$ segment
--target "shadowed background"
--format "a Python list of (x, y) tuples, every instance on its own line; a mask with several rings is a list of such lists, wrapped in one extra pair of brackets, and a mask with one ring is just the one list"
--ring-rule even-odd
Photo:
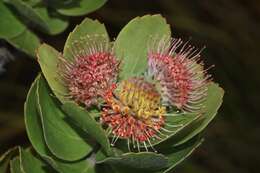
[[(134, 17), (149, 14), (154, 14), (161, 13), (172, 27), (172, 33), (174, 37), (180, 37), (186, 40), (191, 39), (191, 43), (199, 48), (206, 47), (202, 54), (204, 60), (208, 67), (214, 63), (215, 67), (209, 71), (214, 77), (215, 82), (219, 83), (225, 90), (224, 101), (218, 115), (205, 131), (205, 141), (199, 149), (188, 159), (176, 168), (175, 172), (184, 173), (190, 172), (209, 173), (230, 173), (234, 172), (239, 173), (254, 173), (258, 172), (259, 157), (260, 151), (260, 124), (260, 111), (259, 107), (260, 99), (260, 56), (259, 52), (260, 48), (260, 0), (216, 0), (212, 1), (206, 0), (152, 0), (125, 1), (117, 0), (110, 0), (100, 9), (87, 17), (96, 18), (105, 24), (110, 35), (114, 39), (118, 33), (125, 24)], [(23, 106), (27, 92), (31, 84), (39, 70), (37, 63), (26, 55), (18, 51), (4, 41), (0, 41), (0, 116), (0, 153), (3, 153), (7, 148), (17, 145), (27, 146), (29, 144), (24, 127), (23, 114)], [(62, 34), (55, 36), (49, 36), (39, 33), (38, 34), (42, 40), (61, 50), (68, 34), (75, 26), (81, 22), (84, 17), (77, 17), (70, 20), (70, 27)], [(5, 67), (1, 65), (9, 59)]]

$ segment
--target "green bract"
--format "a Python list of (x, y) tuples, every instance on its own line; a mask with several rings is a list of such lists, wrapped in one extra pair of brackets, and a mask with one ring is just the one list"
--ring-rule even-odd
[[(104, 25), (96, 21), (86, 18), (81, 24), (77, 26), (69, 36), (64, 47), (63, 53), (60, 53), (50, 46), (46, 44), (42, 44), (38, 49), (37, 54), (39, 63), (42, 71), (31, 86), (25, 105), (25, 123), (28, 136), (32, 144), (32, 149), (25, 150), (16, 148), (6, 153), (0, 160), (0, 172), (5, 172), (7, 168), (7, 163), (11, 158), (11, 173), (18, 173), (37, 172), (82, 173), (98, 172), (117, 173), (138, 172), (142, 173), (147, 172), (163, 173), (170, 172), (178, 164), (191, 154), (202, 142), (201, 133), (216, 115), (221, 104), (224, 91), (215, 82), (210, 82), (208, 86), (207, 95), (203, 110), (200, 114), (196, 113), (184, 113), (178, 116), (171, 116), (167, 117), (167, 121), (173, 126), (167, 136), (160, 136), (160, 139), (152, 141), (152, 145), (158, 152), (149, 151), (145, 152), (143, 146), (141, 152), (131, 152), (126, 149), (127, 144), (123, 140), (114, 146), (110, 146), (108, 134), (97, 119), (100, 112), (93, 108), (87, 109), (74, 102), (66, 97), (69, 91), (62, 82), (59, 72), (58, 65), (61, 56), (65, 59), (72, 60), (74, 57), (71, 49), (71, 45), (78, 40), (87, 35), (102, 35), (109, 39)], [(115, 41), (115, 54), (121, 61), (121, 66), (119, 74), (119, 80), (127, 79), (131, 76), (143, 75), (147, 67), (147, 43), (152, 34), (158, 37), (171, 37), (170, 27), (162, 16), (158, 15), (147, 15), (142, 17), (138, 17), (129, 22), (121, 31)], [(65, 14), (81, 14), (80, 10), (76, 12), (60, 8), (58, 11)], [(19, 151), (19, 157), (12, 157), (18, 153)], [(10, 31), (10, 35), (14, 34)]]

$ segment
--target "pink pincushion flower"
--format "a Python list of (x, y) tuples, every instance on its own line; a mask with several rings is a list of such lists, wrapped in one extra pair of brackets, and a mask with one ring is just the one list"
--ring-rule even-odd
[(162, 100), (164, 104), (169, 105), (175, 106), (179, 109), (191, 112), (197, 111), (201, 109), (203, 101), (205, 100), (207, 92), (207, 84), (211, 76), (205, 73), (208, 71), (203, 69), (203, 64), (200, 60), (200, 51), (189, 45), (185, 44), (179, 39), (164, 38), (160, 40), (154, 40), (149, 48), (148, 55), (148, 77), (152, 77), (160, 84), (159, 88), (162, 95)]
[(112, 49), (112, 45), (105, 37), (101, 36), (94, 36), (90, 37), (87, 37), (77, 42), (73, 43), (71, 50), (72, 50), (74, 59), (72, 60), (65, 60), (64, 58), (60, 58), (59, 70), (60, 70), (63, 80), (69, 91), (69, 96), (78, 103), (84, 104), (87, 108), (88, 107), (99, 104), (99, 98), (102, 98), (107, 91), (110, 87), (116, 80), (118, 72), (119, 66), (119, 62), (116, 58), (114, 54)]

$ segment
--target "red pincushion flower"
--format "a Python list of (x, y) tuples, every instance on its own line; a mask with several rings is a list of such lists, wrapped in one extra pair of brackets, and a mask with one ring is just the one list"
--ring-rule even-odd
[(99, 102), (99, 98), (102, 98), (107, 91), (110, 87), (115, 81), (117, 77), (119, 66), (119, 62), (116, 58), (112, 50), (112, 45), (105, 37), (101, 36), (95, 36), (91, 37), (87, 37), (73, 44), (71, 49), (73, 53), (74, 59), (72, 60), (65, 60), (64, 58), (60, 58), (59, 69), (66, 85), (69, 91), (69, 96), (78, 103), (82, 103), (87, 107), (100, 104)]
[(172, 39), (164, 38), (160, 40), (154, 40), (149, 48), (148, 55), (148, 75), (156, 80), (160, 85), (160, 89), (162, 97), (164, 104), (176, 106), (179, 110), (180, 109), (191, 112), (197, 111), (201, 109), (203, 101), (205, 100), (207, 91), (207, 84), (211, 76), (206, 74), (207, 70), (203, 70), (203, 64), (200, 60), (200, 51), (191, 46), (187, 46), (187, 43), (183, 44), (180, 39)]

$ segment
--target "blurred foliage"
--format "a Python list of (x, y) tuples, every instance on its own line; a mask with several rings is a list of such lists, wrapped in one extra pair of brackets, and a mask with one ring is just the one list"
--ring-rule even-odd
[(69, 21), (68, 16), (78, 16), (87, 14), (101, 7), (107, 0), (41, 0), (0, 0), (0, 12), (1, 10), (0, 19), (0, 38), (4, 39), (15, 47), (28, 54), (31, 56), (35, 56), (35, 50), (40, 44), (41, 39), (37, 35), (33, 30), (37, 32), (42, 32), (46, 34), (53, 35), (58, 34), (62, 32), (68, 27)]
[[(121, 28), (131, 19), (136, 16), (140, 16), (149, 13), (161, 13), (173, 27), (172, 32), (175, 37), (183, 37), (188, 40), (191, 36), (191, 42), (200, 47), (206, 45), (207, 47), (202, 54), (207, 64), (215, 64), (215, 66), (210, 72), (214, 74), (214, 80), (221, 84), (226, 92), (222, 108), (219, 115), (215, 120), (207, 131), (206, 141), (204, 143), (189, 160), (180, 165), (175, 172), (182, 173), (192, 172), (209, 173), (228, 173), (232, 172), (241, 173), (259, 173), (259, 168), (260, 140), (259, 135), (260, 131), (259, 122), (260, 109), (257, 107), (260, 102), (260, 81), (259, 77), (260, 71), (259, 67), (260, 63), (259, 55), (260, 25), (260, 0), (224, 0), (212, 1), (204, 0), (196, 0), (192, 1), (186, 0), (179, 1), (175, 0), (158, 0), (150, 1), (146, 0), (130, 1), (111, 0), (101, 9), (90, 16), (96, 18), (105, 23), (112, 37), (115, 37)], [(1, 153), (8, 148), (18, 143), (26, 145), (28, 141), (24, 132), (23, 117), (23, 104), (26, 94), (33, 79), (37, 75), (38, 67), (35, 63), (23, 58), (19, 58), (15, 62), (9, 63), (6, 67), (7, 72), (1, 76), (0, 83), (0, 128), (0, 147)], [(46, 40), (60, 50), (68, 33), (66, 31), (63, 35), (52, 37), (45, 37)], [(8, 45), (4, 45), (16, 57), (25, 56)], [(79, 24), (82, 18), (73, 18), (72, 25)]]

